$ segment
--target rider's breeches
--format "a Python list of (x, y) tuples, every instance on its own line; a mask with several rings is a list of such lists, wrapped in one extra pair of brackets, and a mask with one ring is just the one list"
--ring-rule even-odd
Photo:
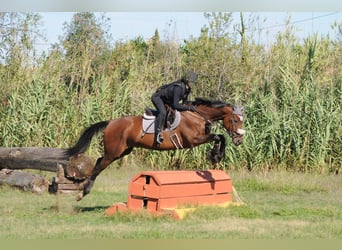
[(158, 112), (155, 122), (155, 131), (158, 132), (162, 131), (163, 127), (163, 125), (165, 122), (166, 113), (166, 109), (163, 101), (159, 96), (158, 94), (154, 94), (151, 99)]

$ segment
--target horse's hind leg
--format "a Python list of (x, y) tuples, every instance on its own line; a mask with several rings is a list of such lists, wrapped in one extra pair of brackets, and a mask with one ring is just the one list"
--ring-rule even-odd
[(92, 174), (86, 183), (84, 187), (84, 191), (83, 194), (85, 195), (89, 193), (93, 185), (96, 178), (99, 174), (103, 170), (111, 163), (108, 163), (108, 165), (104, 165), (105, 163), (104, 161), (103, 163), (104, 157), (101, 157), (97, 159), (94, 169)]
[(89, 194), (92, 187), (98, 174), (104, 170), (112, 161), (108, 161), (105, 157), (101, 157), (97, 159), (92, 175), (85, 180), (83, 188), (83, 192), (79, 194), (76, 198), (77, 201), (81, 200), (85, 195)]
[(91, 192), (90, 191), (94, 183), (96, 178), (99, 174), (101, 172), (112, 162), (110, 160), (110, 162), (105, 160), (105, 157), (101, 157), (99, 158), (98, 158), (96, 163), (92, 174), (87, 180), (84, 185), (83, 196), (84, 196)]
[(122, 154), (117, 157), (110, 156), (106, 154), (104, 157), (98, 158), (94, 168), (92, 174), (84, 183), (84, 185), (83, 192), (76, 198), (78, 201), (82, 199), (85, 195), (89, 194), (92, 187), (97, 177), (109, 164), (118, 159), (128, 154), (132, 151), (133, 148), (127, 148)]

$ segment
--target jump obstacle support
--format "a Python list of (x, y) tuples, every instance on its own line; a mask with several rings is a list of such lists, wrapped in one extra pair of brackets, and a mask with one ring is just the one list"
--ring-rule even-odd
[[(206, 171), (144, 171), (134, 176), (129, 184), (127, 202), (114, 204), (109, 207), (105, 213), (108, 216), (113, 215), (118, 212), (127, 211), (137, 212), (146, 210), (151, 213), (156, 215), (171, 214), (176, 219), (182, 219), (187, 212), (195, 210), (199, 206), (206, 206), (210, 205), (227, 206), (233, 204), (232, 198), (233, 194), (237, 195), (232, 183), (231, 178), (224, 171), (218, 170), (208, 170)], [(241, 201), (237, 196), (237, 201)]]
[(52, 182), (49, 188), (49, 192), (59, 194), (59, 193), (68, 194), (74, 194), (82, 191), (84, 186), (80, 183), (75, 182), (70, 180), (65, 177), (65, 172), (63, 167), (60, 163), (57, 166), (57, 176), (52, 178)]

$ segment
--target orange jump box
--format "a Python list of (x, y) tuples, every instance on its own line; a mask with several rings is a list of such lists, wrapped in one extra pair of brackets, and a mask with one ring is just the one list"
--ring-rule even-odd
[(121, 203), (110, 206), (106, 211), (106, 215), (111, 215), (119, 211), (140, 211), (144, 209), (150, 212), (158, 214), (162, 214), (183, 206), (215, 205), (226, 204), (232, 201), (232, 183), (231, 179), (224, 171), (218, 170), (209, 170), (205, 171), (148, 171), (142, 172), (133, 177), (129, 185), (129, 191), (127, 203)]

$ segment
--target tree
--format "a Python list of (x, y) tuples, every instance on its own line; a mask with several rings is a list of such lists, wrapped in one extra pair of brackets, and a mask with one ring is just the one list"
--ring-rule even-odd
[(26, 69), (30, 68), (34, 65), (36, 57), (36, 51), (34, 46), (38, 39), (44, 38), (39, 28), (41, 17), (38, 13), (0, 12), (0, 74), (2, 81), (7, 86), (0, 86), (3, 91), (10, 89), (16, 86), (10, 86), (20, 80), (22, 83), (26, 78)]
[(107, 35), (109, 27), (108, 23), (109, 19), (104, 16), (97, 18), (94, 13), (89, 13), (76, 13), (73, 17), (71, 23), (65, 23), (64, 28), (65, 34), (61, 41), (64, 52), (65, 62), (64, 75), (64, 79), (67, 85), (78, 90), (80, 92), (84, 90), (91, 91), (95, 79), (100, 78), (105, 69), (106, 64), (102, 62), (109, 56), (110, 48)]
[(232, 71), (231, 70), (231, 64), (234, 63), (234, 56), (233, 52), (234, 41), (231, 37), (231, 32), (230, 28), (232, 21), (232, 13), (214, 12), (216, 13), (205, 13), (204, 15), (208, 20), (208, 25), (206, 25), (202, 28), (200, 37), (198, 39), (194, 38), (186, 42), (182, 49), (186, 54), (185, 60), (190, 68), (196, 70), (199, 75), (199, 87), (195, 91), (198, 96), (206, 96), (209, 98), (215, 97), (216, 98), (227, 95), (231, 96), (232, 89), (230, 85)]
[(232, 21), (232, 13), (228, 12), (214, 12), (212, 13), (204, 13), (205, 18), (207, 18), (209, 27), (208, 26), (209, 36), (217, 39), (221, 38), (225, 38), (229, 37), (229, 28), (231, 27)]

